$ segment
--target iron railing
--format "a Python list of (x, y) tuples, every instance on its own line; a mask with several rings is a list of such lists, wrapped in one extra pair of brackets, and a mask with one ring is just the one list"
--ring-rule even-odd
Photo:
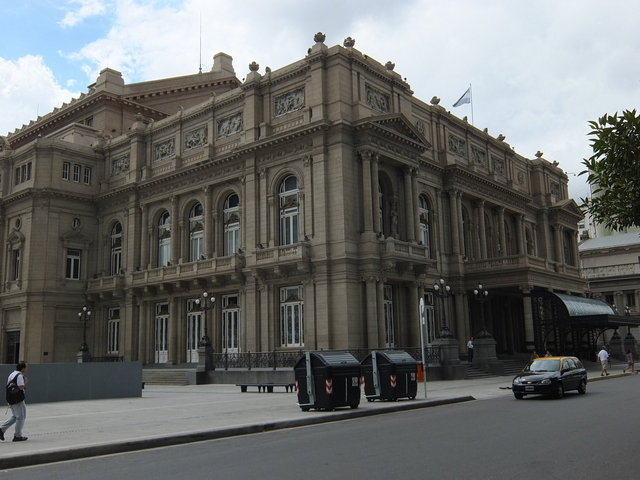
[[(227, 369), (262, 369), (293, 368), (297, 362), (304, 353), (304, 350), (290, 350), (286, 351), (256, 352), (222, 353), (213, 353), (213, 359), (214, 367), (217, 369), (229, 370)], [(438, 365), (440, 362), (440, 347), (425, 347), (425, 360), (428, 365)], [(368, 354), (375, 350), (383, 350), (381, 349), (350, 349), (340, 351), (347, 351), (353, 355), (358, 361), (362, 361)], [(421, 363), (422, 357), (420, 347), (396, 348), (405, 351), (417, 361)]]

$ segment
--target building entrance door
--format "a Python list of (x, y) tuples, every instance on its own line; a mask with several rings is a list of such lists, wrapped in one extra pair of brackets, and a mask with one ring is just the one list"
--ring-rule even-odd
[(13, 332), (7, 332), (7, 344), (6, 353), (7, 351), (6, 362), (8, 364), (17, 364), (20, 360), (20, 331), (15, 331)]
[(164, 303), (156, 305), (155, 332), (154, 359), (155, 363), (168, 363), (168, 329), (169, 323), (168, 304)]
[(198, 348), (199, 342), (204, 333), (204, 328), (202, 312), (197, 311), (187, 313), (187, 344), (186, 361), (192, 363), (197, 363), (199, 359), (198, 356)]
[(223, 336), (222, 341), (223, 345), (223, 353), (237, 353), (239, 350), (238, 346), (239, 328), (239, 311), (238, 307), (233, 309), (225, 309), (223, 312)]

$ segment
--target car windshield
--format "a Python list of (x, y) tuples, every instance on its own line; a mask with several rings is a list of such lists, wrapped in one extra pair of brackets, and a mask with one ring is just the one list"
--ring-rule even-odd
[(525, 371), (534, 372), (547, 372), (558, 371), (560, 366), (560, 360), (556, 359), (537, 359), (524, 368)]

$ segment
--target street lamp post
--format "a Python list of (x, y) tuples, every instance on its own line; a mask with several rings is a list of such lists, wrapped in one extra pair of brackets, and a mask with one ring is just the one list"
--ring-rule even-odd
[(207, 311), (213, 309), (215, 305), (216, 300), (214, 296), (209, 296), (208, 292), (204, 291), (201, 295), (201, 298), (196, 299), (195, 302), (199, 307), (203, 313), (203, 317), (204, 324), (203, 335), (199, 342), (199, 347), (204, 347), (208, 346), (211, 347), (211, 343), (210, 339), (208, 335), (207, 320)]
[(216, 300), (214, 296), (210, 296), (208, 292), (204, 291), (201, 295), (201, 297), (196, 299), (195, 302), (199, 307), (203, 313), (203, 323), (204, 321), (203, 335), (198, 344), (198, 363), (197, 372), (205, 372), (214, 369), (213, 360), (213, 350), (211, 341), (208, 335), (207, 311), (214, 309)]
[(479, 283), (473, 291), (474, 296), (474, 300), (479, 303), (481, 322), (481, 330), (477, 337), (480, 338), (487, 338), (492, 337), (488, 331), (486, 327), (485, 317), (484, 312), (484, 303), (488, 298), (489, 292), (486, 287)]
[(441, 318), (441, 327), (440, 338), (453, 338), (453, 336), (448, 325), (446, 321), (445, 310), (445, 299), (448, 297), (453, 295), (453, 291), (443, 278), (440, 278), (438, 282), (435, 283), (433, 287), (435, 295), (441, 299), (441, 310), (440, 314)]
[(83, 363), (89, 361), (91, 357), (88, 346), (86, 340), (86, 334), (87, 324), (91, 317), (92, 312), (88, 308), (87, 306), (83, 306), (81, 310), (77, 314), (79, 319), (83, 325), (83, 341), (77, 354), (77, 363)]

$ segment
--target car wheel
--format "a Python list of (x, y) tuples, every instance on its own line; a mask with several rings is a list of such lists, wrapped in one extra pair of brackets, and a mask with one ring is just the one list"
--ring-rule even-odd
[(559, 399), (563, 398), (564, 394), (564, 391), (563, 386), (561, 382), (558, 382), (557, 387), (557, 389), (555, 395), (556, 398)]
[(513, 392), (514, 394), (515, 399), (522, 400), (524, 396), (524, 394), (520, 392)]
[(580, 385), (579, 383), (578, 390), (579, 394), (586, 394), (587, 388), (587, 384), (586, 380), (581, 380)]

